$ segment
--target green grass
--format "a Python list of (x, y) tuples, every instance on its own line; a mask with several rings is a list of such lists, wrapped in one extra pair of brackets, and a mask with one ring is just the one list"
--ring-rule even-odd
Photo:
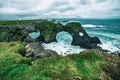
[(49, 38), (51, 34), (52, 34), (54, 29), (55, 29), (56, 25), (56, 24), (51, 21), (43, 20), (39, 23), (39, 30), (41, 31), (41, 35), (45, 37), (45, 38)]
[(76, 76), (77, 77), (80, 77), (87, 80), (95, 80), (97, 79), (99, 75), (106, 76), (108, 76), (101, 70), (100, 66), (101, 64), (106, 63), (104, 59), (105, 58), (100, 57), (97, 53), (91, 52), (86, 53), (82, 54), (74, 54), (66, 56), (55, 56), (47, 58), (34, 60), (31, 58), (27, 58), (23, 57), (19, 54), (19, 50), (20, 50), (24, 48), (24, 43), (20, 42), (14, 42), (6, 43), (8, 42), (4, 42), (0, 43), (0, 79), (3, 80), (74, 80)]
[(39, 20), (35, 19), (37, 20), (0, 20), (0, 25), (13, 26), (20, 26), (18, 27), (23, 26), (28, 23), (32, 23), (38, 21), (38, 22), (42, 20), (37, 19)]
[(4, 25), (11, 26), (22, 26), (23, 25), (23, 21), (19, 20), (14, 21), (10, 20), (12, 21), (7, 20), (9, 21), (5, 20), (4, 22), (4, 20), (0, 20), (0, 25)]
[(87, 54), (77, 54), (69, 55), (65, 57), (57, 56), (49, 58), (43, 59), (44, 60), (39, 60), (35, 61), (34, 65), (32, 65), (36, 67), (33, 69), (38, 69), (36, 70), (42, 72), (40, 73), (50, 77), (60, 78), (60, 80), (72, 80), (77, 76), (78, 76), (91, 80), (95, 80), (100, 73), (104, 75), (104, 74), (100, 72), (102, 72), (99, 65), (100, 65), (100, 63), (104, 62), (104, 60), (96, 54), (94, 53), (91, 53)]

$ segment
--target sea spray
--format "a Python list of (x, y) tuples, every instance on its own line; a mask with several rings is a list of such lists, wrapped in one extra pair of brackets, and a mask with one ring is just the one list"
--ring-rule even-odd
[(45, 50), (49, 50), (48, 49), (52, 50), (56, 52), (60, 55), (63, 55), (64, 57), (64, 55), (76, 53), (76, 54), (81, 52), (85, 50), (85, 49), (78, 47), (80, 46), (75, 46), (71, 45), (71, 44), (73, 40), (72, 36), (70, 36), (72, 35), (67, 32), (63, 31), (59, 33), (56, 35), (56, 38), (57, 42), (52, 42), (47, 44), (45, 43), (42, 44)]

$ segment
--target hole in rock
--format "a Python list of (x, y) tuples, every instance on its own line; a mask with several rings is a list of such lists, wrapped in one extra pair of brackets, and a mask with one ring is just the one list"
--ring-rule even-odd
[(33, 39), (35, 39), (40, 36), (40, 32), (32, 32), (28, 34), (30, 35), (29, 36)]
[(65, 31), (63, 31), (58, 33), (57, 32), (56, 38), (57, 42), (61, 42), (59, 43), (63, 42), (65, 44), (71, 44), (73, 40), (73, 38), (71, 34)]
[(81, 36), (81, 37), (85, 35), (81, 32), (79, 32), (79, 36)]
[(63, 56), (68, 54), (79, 53), (85, 50), (85, 49), (80, 48), (79, 46), (75, 46), (71, 45), (71, 44), (73, 40), (73, 38), (71, 34), (65, 31), (63, 31), (58, 33), (57, 32), (56, 38), (57, 42), (52, 42), (47, 44), (45, 43), (42, 44), (45, 50), (52, 50), (56, 52), (60, 55), (64, 55)]

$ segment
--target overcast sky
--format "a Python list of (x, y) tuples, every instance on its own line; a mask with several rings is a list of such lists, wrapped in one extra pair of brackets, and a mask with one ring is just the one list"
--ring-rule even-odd
[(0, 0), (0, 19), (26, 19), (43, 18), (120, 18), (120, 0)]

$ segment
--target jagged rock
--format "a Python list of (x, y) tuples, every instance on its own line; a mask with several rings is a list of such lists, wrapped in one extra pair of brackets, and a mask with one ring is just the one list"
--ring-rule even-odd
[(63, 26), (61, 23), (55, 23), (51, 21), (43, 20), (42, 20), (38, 22), (33, 21), (30, 23), (29, 21), (25, 22), (23, 22), (23, 27), (11, 26), (6, 26), (0, 27), (0, 41), (14, 41), (19, 40), (24, 41), (24, 40), (28, 43), (32, 42), (36, 39), (31, 39), (28, 34), (28, 32), (40, 31), (40, 36), (35, 40), (37, 41), (48, 43), (52, 42), (56, 42), (57, 41), (56, 38), (57, 33), (61, 32), (62, 31), (66, 31), (70, 33), (72, 35), (73, 39), (72, 45), (79, 45), (81, 47), (90, 49), (93, 48), (98, 48), (97, 45), (101, 43), (99, 39), (96, 37), (92, 37), (88, 36), (88, 35), (81, 25), (80, 23), (76, 22), (67, 23), (67, 24)]
[[(80, 47), (89, 49), (94, 48), (100, 48), (96, 45), (101, 43), (99, 39), (96, 37), (92, 37), (88, 36), (88, 35), (81, 25), (80, 23), (76, 22), (67, 23), (66, 25), (62, 25), (61, 23), (55, 23), (51, 21), (43, 20), (39, 21), (34, 21), (30, 22), (28, 21), (24, 21), (20, 24), (22, 24), (22, 26), (12, 26), (0, 25), (0, 41), (24, 41), (26, 42), (28, 47), (26, 47), (26, 52), (25, 56), (30, 57), (39, 57), (52, 55), (50, 54), (52, 53), (49, 49), (50, 53), (47, 51), (43, 50), (42, 46), (40, 45), (44, 42), (45, 43), (55, 42), (57, 41), (56, 38), (57, 33), (64, 31), (66, 31), (71, 34), (73, 38), (72, 45), (77, 45), (77, 46), (79, 45)], [(34, 32), (36, 31), (40, 31), (40, 36), (35, 39), (33, 39), (27, 34), (30, 32)], [(17, 22), (16, 24), (18, 25)], [(53, 54), (55, 53), (54, 51)], [(43, 54), (44, 52), (44, 56)]]
[(38, 30), (39, 24), (40, 23), (38, 23), (34, 21), (35, 22), (24, 22), (24, 26), (23, 27), (29, 32), (33, 32), (34, 30), (34, 32)]
[(11, 26), (0, 26), (0, 42), (5, 41), (9, 41), (7, 42), (12, 41), (16, 41), (21, 40), (19, 41), (24, 41), (24, 40), (28, 35), (27, 34), (27, 30), (26, 32), (25, 28), (21, 27)]
[(25, 46), (26, 50), (26, 55), (32, 56), (30, 55), (33, 54), (35, 55), (43, 51), (43, 49), (41, 45), (41, 42), (38, 42), (34, 41), (29, 43), (28, 42)]
[(30, 43), (36, 41), (29, 36), (27, 36), (24, 41), (27, 43)]
[(35, 58), (40, 58), (49, 57), (53, 56), (58, 55), (57, 53), (51, 50), (46, 50), (42, 52), (36, 55), (35, 54)]
[(45, 42), (45, 38), (41, 35), (37, 38), (36, 37), (36, 41), (37, 41), (40, 42), (38, 41)]
[[(73, 38), (72, 46), (73, 45), (79, 45), (81, 47), (90, 49), (93, 48), (98, 48), (97, 44), (98, 44), (102, 43), (100, 41), (97, 37), (92, 37), (88, 36), (88, 35), (84, 29), (82, 28), (81, 24), (76, 22), (72, 22), (72, 23), (67, 24), (67, 26), (71, 26), (69, 28), (73, 30), (67, 31), (72, 34)], [(74, 28), (75, 28), (76, 29), (74, 29)], [(82, 35), (81, 36), (81, 34), (82, 34)], [(73, 28), (73, 29), (72, 29), (72, 28)]]
[(42, 46), (41, 47), (42, 42), (33, 41), (33, 42), (28, 43), (25, 45), (26, 53), (23, 55), (27, 57), (40, 58), (47, 57), (55, 55), (57, 55), (57, 53), (53, 51), (49, 50), (44, 50)]
[(98, 37), (91, 37), (90, 42), (93, 43), (101, 44), (101, 42)]
[(39, 25), (39, 30), (41, 34), (41, 36), (43, 36), (47, 44), (47, 42), (50, 42), (55, 40), (55, 39), (53, 40), (51, 39), (55, 37), (51, 37), (52, 34), (53, 36), (55, 32), (54, 31), (54, 30), (56, 26), (56, 24), (50, 21), (44, 20), (40, 22)]
[(77, 22), (73, 22), (69, 23), (64, 26), (62, 24), (58, 23), (56, 24), (52, 22), (46, 21), (40, 23), (40, 28), (39, 28), (41, 32), (41, 34), (43, 38), (45, 41), (43, 41), (47, 43), (52, 42), (56, 42), (56, 37), (57, 33), (61, 32), (62, 31), (66, 31), (70, 33), (73, 37), (73, 40), (72, 45), (79, 45), (81, 47), (90, 49), (93, 48), (100, 48), (96, 45), (101, 43), (99, 39), (96, 37), (92, 37), (88, 36), (88, 35), (84, 29), (82, 28), (81, 24)]

